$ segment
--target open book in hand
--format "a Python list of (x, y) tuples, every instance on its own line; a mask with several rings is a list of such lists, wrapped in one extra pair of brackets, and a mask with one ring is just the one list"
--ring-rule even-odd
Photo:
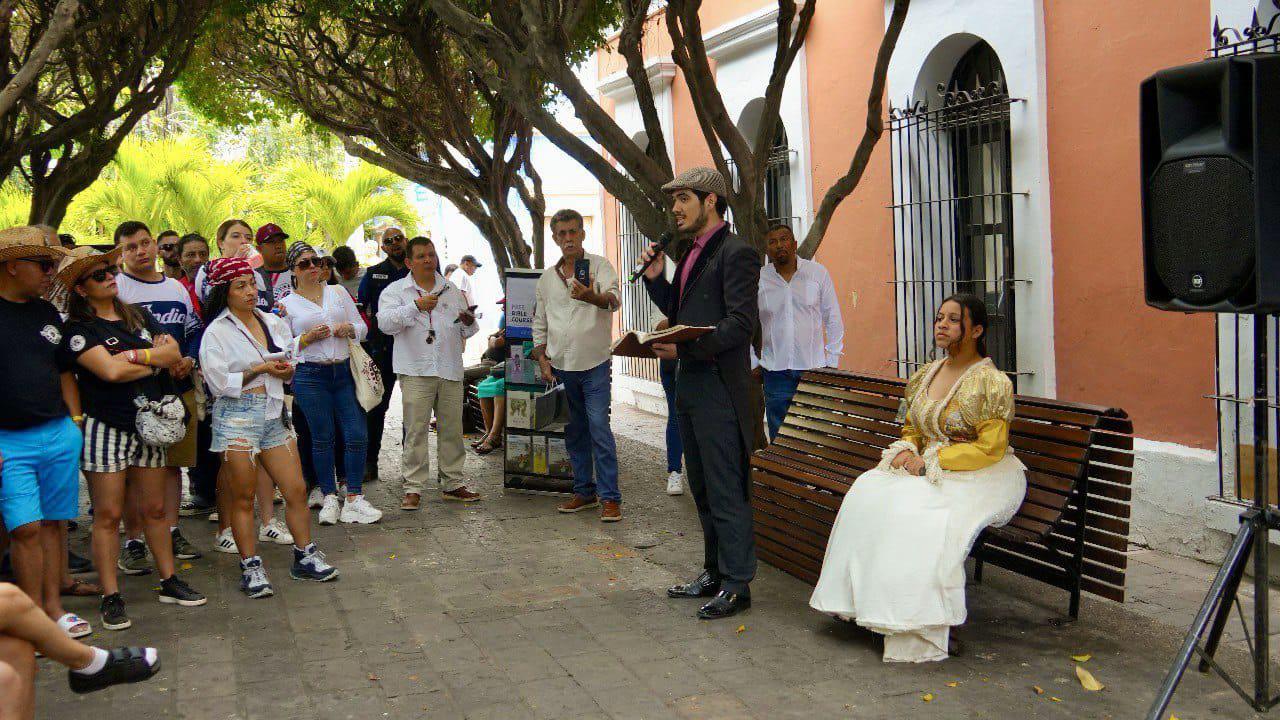
[(612, 355), (639, 358), (656, 358), (651, 346), (654, 343), (667, 343), (678, 344), (691, 341), (715, 330), (710, 326), (695, 326), (678, 325), (669, 328), (647, 332), (629, 331), (612, 344)]

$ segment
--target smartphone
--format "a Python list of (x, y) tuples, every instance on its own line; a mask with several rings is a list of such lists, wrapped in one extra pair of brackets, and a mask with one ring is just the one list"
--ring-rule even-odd
[(263, 356), (263, 360), (270, 362), (291, 362), (292, 360), (291, 354), (287, 351), (283, 351), (276, 353), (269, 353)]
[(574, 270), (574, 276), (577, 281), (586, 287), (590, 287), (591, 283), (590, 278), (590, 264), (588, 258), (581, 258), (575, 261)]

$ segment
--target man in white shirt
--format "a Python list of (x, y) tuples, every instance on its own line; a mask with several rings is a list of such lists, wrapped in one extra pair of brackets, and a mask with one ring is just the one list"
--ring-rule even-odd
[(791, 228), (782, 224), (773, 224), (766, 235), (766, 251), (770, 261), (761, 271), (758, 294), (763, 346), (759, 364), (762, 369), (767, 423), (771, 441), (777, 434), (804, 371), (820, 367), (836, 367), (843, 350), (844, 327), (834, 286), (828, 271), (819, 263), (798, 257), (796, 240)]
[(459, 263), (458, 268), (461, 272), (452, 274), (450, 279), (467, 298), (468, 305), (476, 305), (473, 283), (471, 277), (481, 265), (473, 255), (468, 254), (463, 256)]
[[(618, 274), (606, 258), (585, 252), (583, 217), (576, 211), (567, 209), (556, 212), (550, 222), (553, 238), (563, 253), (560, 262), (544, 271), (537, 284), (533, 327), (534, 357), (538, 360), (544, 381), (560, 380), (564, 386), (571, 414), (564, 437), (574, 474), (574, 497), (557, 508), (562, 513), (572, 513), (599, 506), (601, 522), (615, 522), (621, 519), (616, 446), (610, 426), (612, 313), (619, 307)], [(587, 268), (586, 284), (575, 273), (575, 266), (584, 260)]]
[(392, 354), (393, 368), (401, 384), (405, 435), (403, 455), (403, 498), (401, 510), (418, 510), (430, 467), (429, 432), (432, 411), (437, 419), (438, 481), (444, 500), (468, 502), (479, 500), (481, 495), (468, 489), (463, 476), (464, 454), (462, 424), (464, 370), (462, 356), (464, 340), (479, 331), (473, 314), (468, 312), (468, 303), (460, 290), (438, 273), (435, 249), (430, 239), (418, 236), (409, 242), (406, 259), (411, 274), (388, 285), (379, 297), (376, 319), (381, 331), (394, 338)]

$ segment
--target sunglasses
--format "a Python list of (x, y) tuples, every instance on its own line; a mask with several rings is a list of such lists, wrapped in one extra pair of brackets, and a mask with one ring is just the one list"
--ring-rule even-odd
[(170, 252), (175, 250), (177, 246), (175, 243), (169, 243), (167, 244), (163, 244), (159, 246), (159, 250), (166, 252)]
[(49, 273), (54, 271), (57, 266), (57, 261), (46, 258), (19, 258), (22, 260), (37, 265), (43, 273)]
[(120, 272), (119, 266), (114, 265), (104, 267), (87, 274), (84, 278), (97, 282), (104, 282), (109, 277), (115, 278)]
[(383, 244), (387, 244), (395, 242), (404, 240), (404, 236), (391, 236), (387, 237), (384, 237), (382, 241)]
[(324, 261), (319, 258), (305, 258), (299, 260), (295, 263), (296, 267), (301, 270), (306, 270), (315, 267), (321, 267)]

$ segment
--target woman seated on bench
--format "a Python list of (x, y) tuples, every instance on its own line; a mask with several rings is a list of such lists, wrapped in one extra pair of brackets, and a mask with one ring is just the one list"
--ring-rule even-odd
[(846, 495), (832, 529), (820, 577), (809, 603), (812, 607), (885, 635), (884, 662), (927, 662), (948, 658), (949, 630), (966, 620), (964, 561), (983, 528), (1006, 523), (1014, 516), (1026, 492), (1025, 466), (1008, 451), (1009, 425), (1014, 413), (1011, 381), (987, 358), (983, 336), (987, 321), (984, 302), (971, 295), (955, 295), (943, 302), (934, 317), (935, 344), (946, 356), (918, 370), (908, 382), (900, 417), (904, 422), (902, 439), (888, 447), (879, 466), (860, 475)]

